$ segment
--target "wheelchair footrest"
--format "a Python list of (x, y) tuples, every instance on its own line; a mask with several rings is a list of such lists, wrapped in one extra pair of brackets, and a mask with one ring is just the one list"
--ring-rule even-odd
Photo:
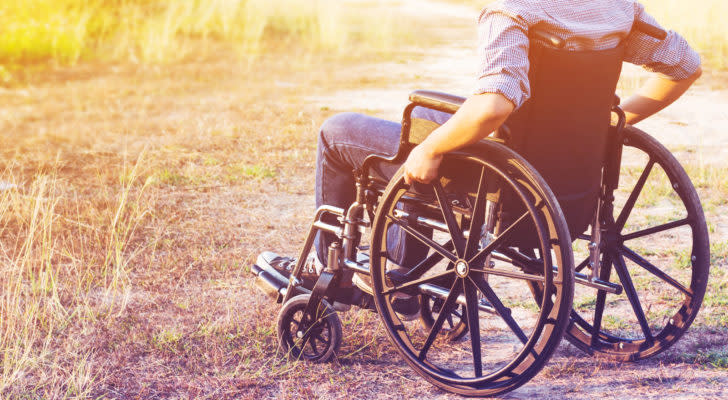
[[(263, 264), (263, 265), (254, 264), (251, 268), (251, 272), (256, 276), (256, 285), (262, 292), (271, 297), (276, 299), (280, 296), (285, 297), (289, 283), (288, 279), (277, 271), (271, 266)], [(300, 286), (296, 288), (296, 292), (294, 295), (310, 293), (310, 290)]]

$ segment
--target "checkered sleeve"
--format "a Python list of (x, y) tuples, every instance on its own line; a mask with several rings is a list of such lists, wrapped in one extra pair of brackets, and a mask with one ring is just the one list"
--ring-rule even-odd
[(530, 87), (528, 79), (529, 58), (528, 27), (526, 23), (518, 18), (493, 10), (485, 9), (480, 17), (478, 25), (478, 39), (479, 71), (475, 94), (492, 93), (499, 93), (512, 102), (518, 109), (530, 96)]
[[(628, 39), (627, 44), (625, 61), (642, 66), (648, 70), (665, 75), (673, 80), (680, 80), (688, 78), (697, 71), (701, 64), (700, 56), (687, 42), (683, 37), (673, 31), (668, 31), (667, 37), (663, 40), (656, 39), (636, 30)], [(656, 20), (646, 12), (641, 4), (635, 2), (635, 18), (655, 26), (660, 26)]]

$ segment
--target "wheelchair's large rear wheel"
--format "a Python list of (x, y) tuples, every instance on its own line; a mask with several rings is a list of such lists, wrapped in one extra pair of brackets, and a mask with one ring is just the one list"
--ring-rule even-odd
[[(491, 142), (478, 144), (477, 157), (461, 153), (446, 155), (440, 170), (442, 176), (429, 185), (405, 185), (401, 168), (390, 182), (379, 203), (372, 230), (370, 262), (376, 307), (383, 320), (386, 331), (400, 353), (416, 372), (438, 387), (464, 395), (477, 396), (494, 395), (511, 390), (525, 383), (543, 367), (559, 343), (569, 319), (573, 292), (573, 258), (568, 230), (561, 211), (551, 191), (527, 162), (504, 146)], [(392, 300), (397, 297), (423, 295), (442, 299), (437, 316), (427, 330), (417, 321), (403, 321), (393, 309)], [(387, 243), (394, 243), (400, 235), (424, 244), (429, 249), (420, 262), (406, 273), (392, 265), (387, 256)], [(536, 268), (524, 269), (520, 260), (526, 256), (518, 250), (520, 233), (533, 232), (544, 261)], [(450, 329), (446, 318), (463, 309), (469, 339), (456, 341), (440, 331)], [(537, 282), (547, 289), (535, 300), (527, 288), (530, 282)], [(431, 228), (435, 232), (431, 237), (420, 232)]]
[[(685, 171), (671, 153), (656, 140), (640, 130), (630, 127), (625, 130), (623, 162), (612, 227), (608, 227), (603, 239), (601, 278), (622, 284), (623, 294), (615, 295), (576, 286), (572, 323), (566, 332), (570, 341), (585, 351), (622, 361), (643, 359), (654, 355), (674, 344), (688, 328), (698, 313), (706, 289), (710, 261), (708, 231), (699, 198)], [(585, 261), (577, 265), (577, 272), (586, 266)]]
[[(439, 334), (445, 336), (448, 340), (455, 341), (460, 340), (463, 336), (467, 334), (467, 327), (465, 305), (458, 305), (450, 310), (448, 315), (446, 315), (443, 325), (440, 329)], [(421, 295), (419, 300), (420, 304), (420, 321), (426, 331), (432, 329), (445, 303), (445, 299), (429, 295)]]

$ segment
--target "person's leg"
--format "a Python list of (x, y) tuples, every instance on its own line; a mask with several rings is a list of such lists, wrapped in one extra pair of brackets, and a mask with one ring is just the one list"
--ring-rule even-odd
[[(401, 124), (355, 113), (343, 113), (331, 117), (321, 127), (318, 144), (315, 193), (317, 208), (324, 204), (346, 209), (351, 205), (355, 198), (355, 183), (353, 171), (361, 166), (367, 156), (376, 153), (392, 156), (397, 150), (401, 129)], [(400, 265), (407, 264), (409, 259), (414, 260), (420, 258), (416, 253), (421, 253), (420, 244), (407, 237), (398, 229), (388, 234), (388, 247), (391, 251), (393, 261)], [(323, 233), (316, 236), (315, 246), (319, 261), (325, 265), (328, 246), (337, 238), (331, 234)], [(444, 123), (451, 115), (418, 107), (413, 112), (413, 117), (427, 119), (440, 124)], [(386, 179), (394, 175), (399, 165), (381, 163), (374, 165), (372, 172)], [(324, 218), (324, 222), (336, 224), (336, 217), (329, 216)]]
[[(375, 153), (390, 155), (396, 153), (401, 129), (400, 124), (356, 113), (343, 113), (334, 116), (325, 121), (320, 130), (316, 166), (316, 180), (315, 187), (316, 207), (327, 205), (338, 207), (345, 210), (355, 201), (355, 187), (354, 170), (360, 167), (367, 156)], [(336, 239), (334, 235), (320, 232), (315, 243), (318, 259), (325, 265), (328, 246)], [(396, 171), (399, 165), (377, 165), (377, 172), (386, 178), (391, 177)], [(337, 224), (336, 218), (332, 216), (324, 216), (324, 222)]]

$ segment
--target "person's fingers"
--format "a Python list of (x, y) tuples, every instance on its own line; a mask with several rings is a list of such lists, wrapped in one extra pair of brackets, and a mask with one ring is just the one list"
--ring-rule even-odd
[(432, 171), (430, 170), (424, 175), (420, 181), (421, 182), (427, 184), (429, 184), (436, 176), (436, 171)]

